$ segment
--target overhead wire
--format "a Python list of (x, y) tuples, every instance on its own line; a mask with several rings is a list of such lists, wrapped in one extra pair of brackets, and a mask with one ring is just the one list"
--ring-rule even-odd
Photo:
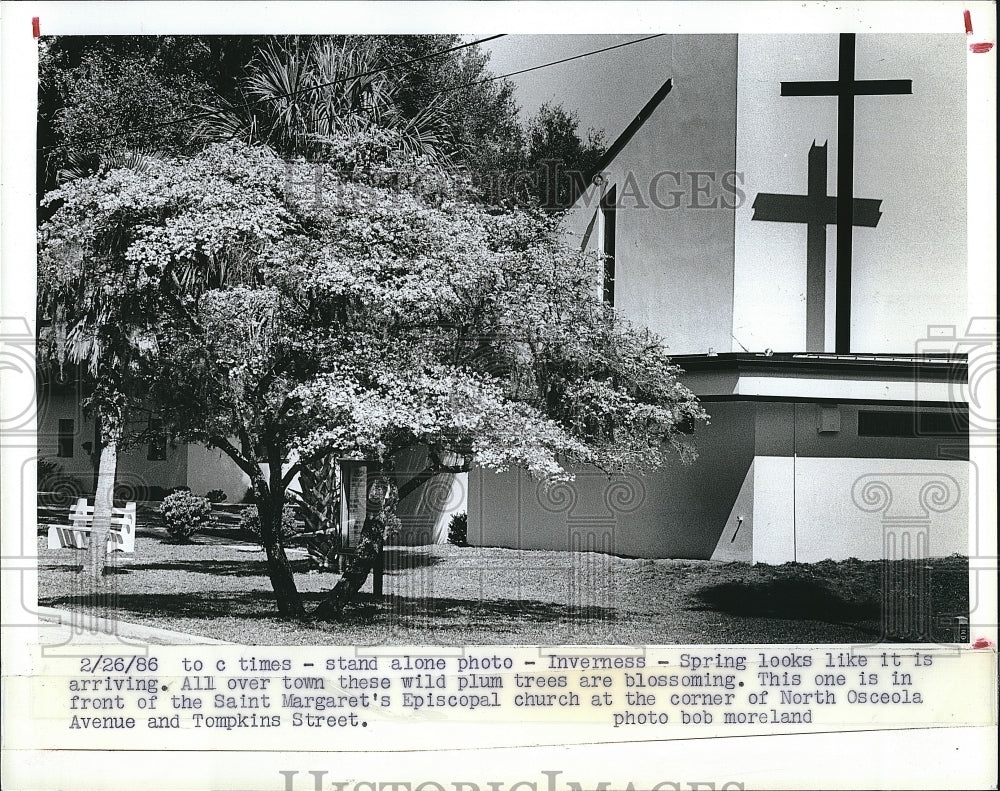
[[(451, 92), (528, 73), (641, 43), (661, 37), (666, 34), (651, 35), (525, 68), (451, 86), (430, 92), (418, 94), (419, 98), (428, 99)], [(427, 55), (360, 73), (339, 78), (328, 82), (251, 102), (249, 106), (296, 96), (337, 84), (354, 80), (407, 66), (456, 51), (504, 37), (509, 34), (500, 34), (475, 40)], [(93, 142), (106, 142), (117, 137), (127, 137), (211, 116), (214, 111), (205, 111), (138, 128), (102, 138), (96, 137), (74, 142), (39, 148), (40, 152), (48, 152), (68, 147), (81, 147)]]

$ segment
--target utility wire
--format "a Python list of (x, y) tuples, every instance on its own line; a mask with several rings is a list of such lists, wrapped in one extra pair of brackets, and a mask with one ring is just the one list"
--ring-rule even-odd
[(666, 34), (656, 34), (629, 41), (568, 57), (562, 59), (531, 67), (485, 78), (445, 88), (432, 92), (420, 94), (420, 98), (429, 98), (453, 91), (472, 86), (483, 84), (513, 76), (527, 73), (598, 54), (644, 42), (661, 37)]
[[(460, 84), (419, 95), (420, 98), (430, 98), (465, 88), (483, 84), (539, 70), (640, 43), (661, 37), (666, 34), (652, 35), (582, 53), (531, 67)], [(291, 97), (336, 84), (353, 80), (413, 64), (418, 62), (500, 38), (508, 34), (500, 34), (460, 45), (421, 57), (366, 72), (344, 77), (325, 83), (274, 97), (268, 97), (249, 103), (249, 106)], [(128, 136), (210, 116), (214, 110), (190, 115), (117, 134), (103, 140)], [(38, 150), (49, 151), (69, 147), (77, 147), (101, 140), (101, 138), (92, 138), (74, 143), (64, 143)]]
[[(249, 107), (283, 98), (291, 98), (338, 84), (351, 81), (408, 66), (501, 38), (508, 34), (499, 34), (468, 42), (405, 61), (400, 62), (356, 74), (344, 76), (330, 81), (276, 96), (262, 98), (245, 105)], [(106, 142), (111, 139), (130, 136), (176, 125), (189, 121), (210, 117), (215, 111), (210, 110), (183, 116), (159, 123), (151, 124), (105, 137), (93, 137), (79, 141), (63, 143), (40, 149), (47, 152), (68, 147), (81, 147), (94, 142)]]

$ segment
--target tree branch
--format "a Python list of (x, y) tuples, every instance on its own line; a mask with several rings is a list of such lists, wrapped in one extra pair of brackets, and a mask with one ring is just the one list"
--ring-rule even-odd
[(225, 438), (221, 436), (211, 436), (208, 440), (211, 445), (217, 447), (229, 456), (240, 468), (245, 473), (252, 478), (253, 476), (253, 464), (234, 446)]
[(334, 452), (335, 448), (329, 447), (320, 450), (300, 459), (292, 465), (282, 478), (282, 483), (283, 487), (287, 487), (295, 476), (301, 472), (304, 467), (313, 462), (324, 458)]

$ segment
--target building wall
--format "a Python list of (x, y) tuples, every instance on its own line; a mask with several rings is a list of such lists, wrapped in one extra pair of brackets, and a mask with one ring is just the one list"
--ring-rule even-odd
[(869, 560), (885, 558), (885, 535), (890, 532), (926, 533), (928, 556), (937, 557), (969, 553), (969, 515), (968, 462), (953, 460), (891, 459), (795, 458), (794, 463), (794, 533), (793, 556), (784, 559), (806, 562), (853, 557)]
[[(615, 305), (626, 317), (664, 337), (672, 354), (706, 353), (710, 347), (726, 352), (731, 348), (735, 193), (724, 185), (723, 178), (735, 171), (737, 37), (733, 35), (682, 35), (670, 37), (670, 56), (664, 64), (662, 79), (672, 78), (674, 86), (647, 121), (605, 171), (608, 185), (615, 185), (618, 194)], [(567, 216), (567, 227), (575, 244), (581, 244), (590, 227), (587, 249), (599, 250), (601, 242), (595, 221), (599, 197), (599, 188), (591, 187)]]
[[(80, 405), (83, 396), (72, 386), (46, 388), (38, 408), (38, 453), (40, 458), (52, 459), (59, 464), (65, 474), (78, 481), (81, 491), (92, 494), (94, 489), (95, 463), (84, 444), (89, 442), (90, 452), (95, 448), (95, 424), (93, 418), (86, 416)], [(121, 499), (136, 499), (142, 488), (156, 486), (167, 489), (187, 484), (189, 448), (186, 444), (174, 444), (167, 442), (164, 460), (151, 460), (147, 458), (149, 449), (147, 443), (128, 448), (119, 453), (116, 486)], [(74, 420), (75, 435), (71, 457), (58, 457), (60, 419)], [(141, 420), (135, 425), (141, 428)]]
[[(390, 538), (391, 543), (410, 546), (448, 543), (448, 527), (452, 516), (467, 511), (468, 474), (456, 474), (440, 474), (423, 484), (420, 488), (398, 503), (397, 510), (401, 525), (398, 535)], [(426, 448), (419, 448), (399, 455), (395, 460), (395, 468), (401, 484), (427, 467), (428, 460)], [(457, 463), (458, 458), (445, 460)]]
[(250, 484), (250, 479), (233, 461), (220, 450), (208, 448), (196, 443), (191, 443), (187, 446), (187, 479), (185, 483), (195, 494), (202, 495), (213, 489), (220, 489), (225, 492), (228, 503), (240, 503), (246, 494)]
[[(856, 486), (883, 484), (897, 490), (896, 507), (910, 501), (915, 528), (930, 530), (929, 551), (936, 556), (968, 552), (968, 481), (967, 442), (945, 437), (860, 437), (857, 431), (859, 410), (908, 411), (905, 407), (870, 404), (843, 404), (836, 407), (840, 422), (839, 432), (820, 432), (820, 410), (829, 405), (762, 401), (726, 401), (706, 404), (712, 421), (694, 435), (700, 458), (687, 468), (676, 462), (646, 476), (620, 476), (610, 479), (593, 471), (579, 471), (573, 485), (546, 490), (521, 471), (499, 474), (479, 469), (471, 475), (469, 499), (469, 542), (475, 545), (562, 550), (579, 547), (629, 556), (739, 560), (770, 563), (882, 558), (887, 513), (870, 510)], [(946, 496), (947, 507), (934, 511), (934, 497)], [(921, 501), (920, 488), (929, 486)]]
[[(856, 228), (853, 235), (852, 352), (913, 352), (915, 343), (927, 335), (928, 325), (967, 325), (966, 130), (966, 52), (961, 31), (951, 34), (857, 35), (856, 68), (857, 79), (911, 79), (912, 95), (863, 96), (856, 98), (854, 196), (881, 201), (879, 223), (875, 228)], [(807, 190), (807, 158), (813, 142), (827, 149), (827, 195), (837, 195), (837, 98), (781, 96), (781, 81), (837, 80), (839, 49), (838, 35), (742, 35), (739, 39), (737, 169), (744, 174), (746, 198), (735, 215), (735, 282), (733, 335), (750, 351), (806, 351), (806, 229), (805, 224), (754, 220), (753, 204), (758, 192), (802, 196)], [(828, 225), (826, 264), (826, 350), (833, 351), (833, 297), (836, 227)]]
[(745, 403), (718, 404), (709, 426), (699, 427), (694, 437), (700, 458), (688, 467), (675, 460), (660, 470), (641, 475), (606, 476), (594, 470), (578, 470), (575, 482), (548, 490), (521, 471), (497, 473), (479, 468), (470, 473), (469, 510), (469, 542), (474, 545), (535, 549), (567, 549), (577, 544), (609, 547), (606, 551), (627, 556), (709, 558), (716, 548), (744, 482), (753, 457), (753, 406)]

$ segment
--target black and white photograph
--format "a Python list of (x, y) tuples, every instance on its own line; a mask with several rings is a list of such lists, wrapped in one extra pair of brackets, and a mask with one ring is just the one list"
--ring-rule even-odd
[[(38, 145), (39, 604), (51, 608), (110, 607), (113, 618), (240, 643), (596, 643), (965, 642), (968, 632), (968, 355), (966, 290), (964, 38), (961, 34), (56, 37), (40, 39)], [(100, 580), (107, 596), (81, 592), (79, 574)]]
[[(72, 15), (66, 4), (43, 4), (31, 19), (30, 118), (34, 179), (6, 180), (3, 264), (5, 577), (37, 629), (40, 656), (77, 656), (78, 673), (121, 680), (69, 682), (70, 729), (133, 729), (97, 691), (127, 691), (163, 647), (239, 649), (240, 680), (216, 693), (228, 660), (183, 658), (183, 682), (138, 689), (144, 727), (191, 735), (304, 724), (390, 740), (364, 694), (397, 717), (492, 718), (494, 688), (518, 693), (495, 721), (552, 717), (568, 727), (581, 697), (626, 741), (657, 739), (655, 726), (822, 726), (823, 704), (857, 704), (843, 722), (858, 731), (875, 703), (894, 728), (941, 728), (947, 705), (918, 674), (973, 653), (996, 668), (995, 54), (985, 4), (936, 3), (926, 23), (911, 3), (876, 3), (882, 16), (811, 3), (704, 4), (734, 15), (728, 25), (682, 3), (629, 4), (622, 24), (559, 22), (543, 5), (605, 20), (595, 4), (445, 3), (328, 4), (171, 4), (215, 21), (213, 6), (246, 9), (249, 22), (136, 24), (136, 3), (121, 4), (129, 21)], [(325, 665), (348, 675), (309, 676), (293, 648), (344, 649)], [(287, 764), (268, 781), (287, 791), (314, 788), (306, 767)], [(951, 692), (979, 699), (967, 722), (996, 714), (994, 689)], [(550, 790), (581, 786), (532, 769), (520, 785)], [(724, 770), (713, 787), (768, 787)], [(379, 678), (391, 658), (417, 685)], [(586, 668), (633, 671), (616, 677), (557, 675)], [(143, 645), (142, 666), (107, 662)], [(744, 671), (762, 691), (740, 691)]]

